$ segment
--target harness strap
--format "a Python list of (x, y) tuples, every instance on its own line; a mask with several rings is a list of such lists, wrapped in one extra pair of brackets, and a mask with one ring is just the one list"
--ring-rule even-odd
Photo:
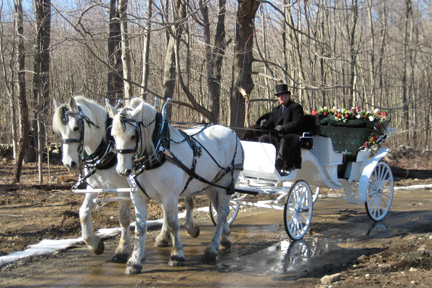
[(195, 172), (190, 169), (179, 160), (171, 151), (167, 150), (165, 152), (167, 159), (171, 162), (176, 165), (192, 177), (206, 184), (207, 184), (220, 188), (227, 190), (229, 189), (229, 187), (225, 187), (212, 182), (202, 177)]
[(134, 175), (130, 177), (129, 178), (132, 184), (132, 186), (136, 186), (145, 194), (146, 198), (147, 196), (150, 200), (151, 198), (147, 193), (144, 188), (139, 182), (136, 178), (138, 175)]

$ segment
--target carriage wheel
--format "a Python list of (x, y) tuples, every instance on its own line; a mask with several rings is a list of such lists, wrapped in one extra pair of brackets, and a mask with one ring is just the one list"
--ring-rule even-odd
[(313, 185), (311, 188), (312, 191), (313, 189), (312, 196), (313, 201), (314, 205), (317, 200), (319, 196), (320, 191), (320, 187), (315, 187), (315, 189)]
[[(227, 219), (228, 225), (232, 224), (236, 218), (238, 214), (240, 206), (239, 200), (240, 196), (240, 193), (235, 193), (231, 196), (229, 213)], [(216, 226), (217, 224), (217, 211), (214, 207), (210, 201), (209, 210), (209, 212), (212, 223)]]
[(311, 223), (312, 214), (313, 210), (313, 202), (311, 190), (308, 184), (304, 181), (297, 181), (290, 190), (289, 194), (284, 210), (284, 218), (285, 228), (287, 233), (292, 240), (297, 240), (302, 239), (308, 230)]
[(380, 161), (374, 169), (371, 175), (369, 180), (369, 184), (367, 188), (367, 200), (365, 204), (366, 209), (369, 216), (372, 220), (376, 221), (380, 221), (385, 217), (389, 210), (392, 202), (394, 190), (393, 181), (393, 177), (390, 166), (387, 163)]

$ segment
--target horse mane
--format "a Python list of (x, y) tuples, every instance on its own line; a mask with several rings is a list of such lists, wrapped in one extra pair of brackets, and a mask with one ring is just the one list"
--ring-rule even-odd
[[(153, 132), (156, 126), (155, 127), (155, 122), (151, 123), (156, 117), (157, 111), (155, 108), (148, 103), (144, 101), (141, 101), (143, 102), (136, 107), (141, 107), (141, 114), (143, 126), (141, 129), (142, 131), (142, 140), (141, 138), (143, 149), (144, 147), (144, 153), (149, 154), (147, 155), (152, 155), (155, 153), (155, 149), (152, 137), (153, 136)], [(150, 122), (151, 124), (149, 125)]]
[[(101, 106), (94, 101), (85, 97), (81, 95), (73, 97), (77, 105), (83, 105), (87, 107), (91, 111), (94, 116), (92, 120), (97, 126), (101, 128), (105, 127), (107, 118), (107, 111)], [(64, 125), (62, 121), (63, 114), (63, 108), (65, 108), (69, 111), (71, 111), (71, 108), (68, 103), (64, 103), (58, 107), (54, 114), (53, 119), (53, 130), (56, 134), (64, 129)], [(85, 116), (90, 116), (89, 114)]]

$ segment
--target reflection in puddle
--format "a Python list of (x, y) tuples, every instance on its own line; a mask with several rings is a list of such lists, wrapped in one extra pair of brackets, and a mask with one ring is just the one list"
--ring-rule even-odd
[[(313, 237), (297, 241), (285, 240), (269, 247), (260, 253), (260, 260), (265, 259), (264, 255), (274, 259), (271, 261), (266, 261), (267, 265), (270, 262), (274, 265), (266, 267), (269, 274), (294, 273), (304, 270), (306, 267), (310, 268), (315, 262), (319, 261), (319, 256), (331, 253), (337, 253), (338, 250), (354, 248), (366, 248), (367, 244), (363, 243), (356, 238), (332, 238)], [(388, 230), (388, 228), (384, 222), (376, 222), (364, 233), (369, 236), (375, 236)], [(258, 267), (257, 263), (254, 264)]]

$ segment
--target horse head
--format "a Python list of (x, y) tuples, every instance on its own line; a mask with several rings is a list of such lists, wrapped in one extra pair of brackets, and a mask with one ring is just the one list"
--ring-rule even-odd
[(154, 130), (157, 111), (147, 103), (143, 101), (135, 107), (124, 107), (119, 113), (111, 107), (108, 107), (109, 115), (113, 117), (113, 121), (111, 133), (115, 141), (116, 148), (114, 150), (117, 154), (117, 171), (120, 175), (127, 176), (131, 174), (134, 168), (134, 157), (139, 157), (145, 153), (150, 154), (154, 153), (154, 146), (152, 140), (152, 134)]
[[(98, 118), (104, 117), (106, 122), (106, 113), (102, 107), (91, 101), (81, 96), (71, 97), (67, 104), (59, 104), (55, 99), (54, 102), (53, 131), (62, 137), (61, 141), (63, 150), (62, 157), (62, 161), (66, 168), (71, 171), (81, 170), (83, 153), (90, 153), (95, 150), (98, 145), (105, 137), (103, 129), (93, 129), (101, 127), (104, 120)], [(100, 114), (100, 117), (96, 117), (95, 114)]]

